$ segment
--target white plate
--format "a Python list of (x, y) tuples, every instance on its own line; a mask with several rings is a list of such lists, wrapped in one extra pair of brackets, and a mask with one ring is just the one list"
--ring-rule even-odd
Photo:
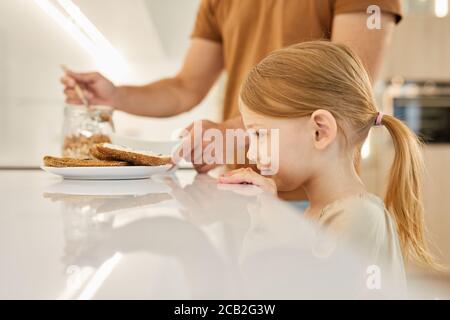
[(84, 180), (122, 180), (141, 179), (145, 179), (155, 174), (167, 172), (173, 165), (164, 165), (162, 166), (133, 166), (111, 167), (66, 167), (62, 168), (50, 167), (41, 167), (44, 171), (61, 176), (65, 179)]

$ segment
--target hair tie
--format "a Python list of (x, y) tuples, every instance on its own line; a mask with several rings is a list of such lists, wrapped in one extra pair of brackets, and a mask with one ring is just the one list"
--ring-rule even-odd
[(375, 126), (381, 126), (382, 122), (383, 114), (384, 116), (383, 112), (378, 112), (378, 114), (375, 121)]

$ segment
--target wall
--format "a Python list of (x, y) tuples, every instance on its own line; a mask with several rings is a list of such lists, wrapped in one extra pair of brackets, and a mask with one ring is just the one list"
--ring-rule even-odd
[(437, 18), (432, 14), (423, 14), (415, 13), (406, 16), (396, 28), (391, 47), (387, 55), (383, 73), (383, 78), (388, 78), (399, 75), (406, 78), (421, 79), (439, 79), (450, 80), (450, 15), (444, 18)]

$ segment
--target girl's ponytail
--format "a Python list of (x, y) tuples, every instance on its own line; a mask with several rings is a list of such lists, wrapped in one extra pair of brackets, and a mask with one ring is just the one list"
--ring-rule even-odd
[(424, 211), (422, 205), (422, 191), (421, 189), (424, 166), (421, 149), (421, 143), (418, 138), (404, 123), (392, 116), (388, 115), (384, 115), (381, 119), (381, 125), (385, 126), (389, 132), (392, 138), (395, 151), (393, 163), (391, 167), (385, 199), (385, 203), (388, 210), (393, 214), (397, 224), (400, 242), (405, 259), (409, 258), (426, 266), (437, 267), (432, 256), (428, 250), (424, 234)]

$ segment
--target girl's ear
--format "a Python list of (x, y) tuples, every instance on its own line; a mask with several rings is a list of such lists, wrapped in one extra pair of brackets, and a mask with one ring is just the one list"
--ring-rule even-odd
[(337, 133), (337, 125), (336, 121), (334, 117), (330, 112), (325, 110), (319, 109), (312, 114), (310, 118), (310, 122), (311, 126), (314, 131), (314, 145), (317, 149), (322, 150), (335, 140)]

